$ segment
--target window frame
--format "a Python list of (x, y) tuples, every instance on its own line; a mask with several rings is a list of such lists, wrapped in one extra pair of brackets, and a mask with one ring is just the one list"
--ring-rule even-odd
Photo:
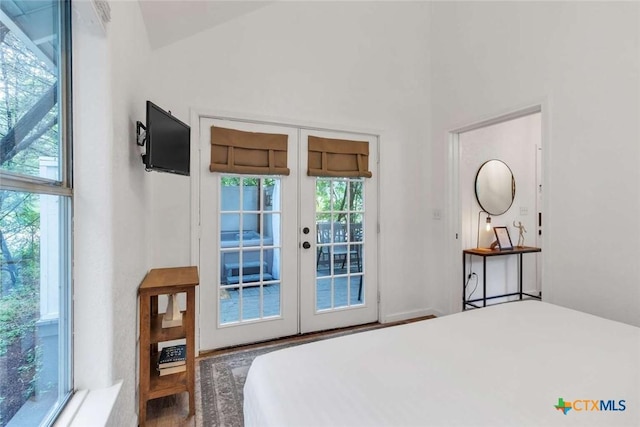
[(0, 169), (0, 190), (5, 190), (61, 197), (60, 210), (60, 276), (65, 284), (60, 287), (59, 332), (58, 398), (55, 403), (42, 418), (41, 425), (52, 425), (56, 420), (73, 394), (73, 253), (73, 117), (72, 100), (73, 96), (72, 85), (72, 7), (71, 0), (50, 0), (58, 3), (58, 44), (59, 53), (57, 90), (59, 125), (59, 160), (60, 181), (11, 172)]

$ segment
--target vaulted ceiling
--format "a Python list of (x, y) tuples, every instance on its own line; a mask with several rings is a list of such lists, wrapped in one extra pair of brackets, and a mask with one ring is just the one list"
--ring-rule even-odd
[(272, 3), (274, 1), (233, 1), (201, 0), (197, 1), (189, 0), (176, 1), (170, 0), (138, 0), (140, 5), (151, 47), (155, 49), (178, 41), (218, 25)]

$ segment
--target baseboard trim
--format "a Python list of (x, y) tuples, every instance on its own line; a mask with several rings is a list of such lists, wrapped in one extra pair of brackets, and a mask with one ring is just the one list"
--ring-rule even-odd
[(386, 324), (387, 323), (401, 322), (403, 321), (429, 316), (433, 316), (440, 317), (444, 315), (443, 313), (438, 310), (431, 308), (425, 309), (410, 311), (399, 313), (392, 314), (384, 316), (380, 319), (380, 323)]

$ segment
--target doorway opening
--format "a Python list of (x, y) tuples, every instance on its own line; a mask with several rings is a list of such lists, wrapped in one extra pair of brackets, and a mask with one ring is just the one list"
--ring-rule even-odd
[[(543, 247), (542, 222), (543, 210), (542, 185), (543, 177), (542, 152), (543, 130), (541, 105), (464, 127), (451, 132), (451, 205), (452, 209), (451, 222), (456, 238), (451, 256), (459, 260), (462, 250), (477, 248), (488, 251), (496, 242), (495, 226), (501, 231), (506, 227), (514, 246)], [(536, 255), (525, 257), (521, 269), (517, 262), (517, 257), (491, 257), (486, 264), (487, 271), (486, 296), (502, 295), (516, 291), (519, 274), (523, 272), (523, 290), (536, 296), (542, 294), (542, 256)], [(513, 191), (511, 202), (507, 210), (496, 215), (489, 215), (478, 200), (476, 178), (480, 168), (486, 161), (497, 160), (508, 166), (513, 176)], [(460, 311), (464, 292), (464, 300), (483, 297), (483, 287), (484, 268), (481, 260), (471, 256), (466, 263), (466, 270), (462, 271), (462, 263), (454, 267), (451, 303), (453, 312)], [(492, 303), (512, 301), (515, 297), (495, 298)]]

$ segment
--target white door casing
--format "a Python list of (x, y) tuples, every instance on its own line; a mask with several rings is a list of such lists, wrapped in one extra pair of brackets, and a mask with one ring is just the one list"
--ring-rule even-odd
[[(465, 223), (462, 213), (461, 185), (470, 185), (469, 182), (461, 183), (460, 178), (462, 174), (461, 167), (462, 158), (460, 138), (462, 134), (502, 123), (529, 116), (538, 115), (541, 121), (540, 126), (539, 144), (535, 148), (535, 152), (527, 151), (530, 155), (531, 163), (535, 165), (535, 182), (530, 190), (537, 193), (531, 204), (531, 208), (524, 215), (535, 215), (535, 222), (537, 226), (538, 212), (542, 212), (545, 199), (544, 194), (538, 192), (544, 180), (543, 169), (543, 164), (546, 158), (542, 146), (546, 143), (547, 123), (546, 119), (548, 107), (544, 101), (496, 115), (491, 118), (478, 121), (456, 129), (449, 132), (447, 180), (447, 204), (448, 208), (447, 223), (447, 229), (450, 237), (447, 241), (448, 282), (450, 286), (450, 312), (457, 312), (461, 310), (462, 282), (463, 277), (461, 273), (462, 265), (460, 254), (468, 245), (463, 248), (463, 235), (471, 227), (475, 236), (477, 228), (476, 215), (472, 219), (467, 228), (461, 226)], [(525, 266), (526, 275), (535, 277), (535, 282), (536, 289), (542, 291), (542, 267), (544, 256), (544, 249), (543, 253), (530, 260), (534, 264)], [(542, 247), (542, 241), (537, 234), (539, 227), (528, 227), (525, 245)], [(522, 214), (517, 207), (512, 207), (508, 215), (511, 220)], [(508, 219), (502, 220), (505, 225), (512, 226)], [(518, 237), (517, 233), (511, 236), (515, 243)], [(549, 290), (549, 284), (545, 283), (544, 287)], [(526, 291), (536, 292), (532, 288)], [(518, 193), (518, 182), (515, 189)], [(472, 244), (475, 245), (475, 237)]]

